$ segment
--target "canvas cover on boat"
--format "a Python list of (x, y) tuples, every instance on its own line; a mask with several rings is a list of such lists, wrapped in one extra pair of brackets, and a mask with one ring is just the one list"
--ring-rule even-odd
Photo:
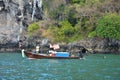
[(58, 57), (69, 57), (69, 53), (67, 52), (56, 52), (55, 56)]

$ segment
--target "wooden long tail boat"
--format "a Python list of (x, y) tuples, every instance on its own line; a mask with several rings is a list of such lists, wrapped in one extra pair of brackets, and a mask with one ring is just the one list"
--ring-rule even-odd
[(27, 59), (80, 59), (80, 57), (76, 56), (75, 56), (71, 57), (73, 56), (66, 57), (62, 57), (52, 56), (45, 54), (37, 54), (30, 52), (26, 51), (22, 51), (22, 55), (26, 54), (24, 55), (27, 57), (29, 58)]

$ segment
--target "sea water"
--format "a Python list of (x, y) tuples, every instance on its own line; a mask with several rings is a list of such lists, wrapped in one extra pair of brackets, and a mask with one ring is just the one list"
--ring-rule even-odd
[(57, 59), (38, 59), (30, 60), (21, 56), (21, 53), (0, 53), (0, 80), (120, 80), (120, 55), (106, 54), (92, 54), (85, 56), (85, 58), (84, 60), (76, 59), (69, 60), (65, 59), (61, 60)]

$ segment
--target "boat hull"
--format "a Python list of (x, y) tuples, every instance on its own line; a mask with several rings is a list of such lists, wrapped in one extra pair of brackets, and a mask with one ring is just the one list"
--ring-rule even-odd
[(24, 53), (26, 56), (27, 57), (30, 59), (81, 59), (78, 57), (58, 57), (46, 55), (39, 54), (35, 54), (31, 52), (24, 51)]

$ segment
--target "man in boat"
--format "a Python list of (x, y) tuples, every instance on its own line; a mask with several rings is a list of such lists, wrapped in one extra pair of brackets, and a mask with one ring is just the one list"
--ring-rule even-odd
[(19, 48), (21, 49), (25, 48), (23, 46), (23, 41), (21, 40), (19, 40)]
[(85, 53), (86, 53), (87, 50), (84, 48), (82, 50), (77, 53), (79, 53), (79, 57), (82, 58), (83, 58)]
[(40, 47), (38, 44), (36, 47), (36, 53), (39, 53)]
[(60, 48), (58, 44), (52, 44), (54, 45), (50, 44), (49, 43), (50, 47), (50, 50), (49, 51), (50, 55), (55, 55), (56, 51), (56, 50)]

